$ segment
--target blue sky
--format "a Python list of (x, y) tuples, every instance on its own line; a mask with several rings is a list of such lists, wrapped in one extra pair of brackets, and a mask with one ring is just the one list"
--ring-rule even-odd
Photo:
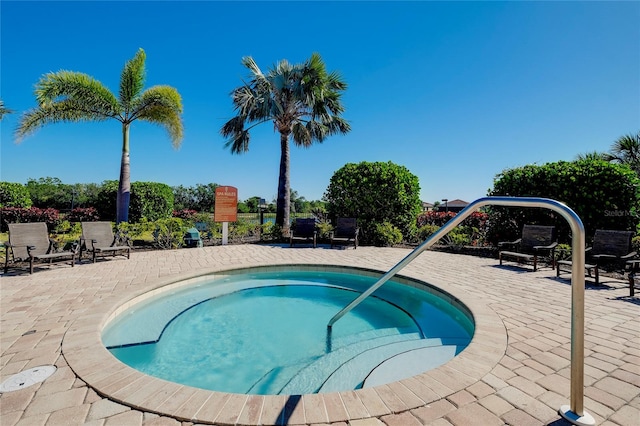
[(276, 196), (280, 152), (278, 135), (268, 123), (253, 130), (250, 152), (232, 156), (218, 130), (234, 114), (229, 94), (249, 73), (241, 64), (242, 56), (252, 56), (264, 71), (283, 58), (298, 64), (318, 51), (330, 71), (338, 71), (349, 86), (342, 99), (352, 131), (306, 149), (291, 147), (291, 187), (308, 200), (321, 199), (334, 172), (348, 162), (390, 161), (406, 167), (419, 178), (422, 200), (432, 202), (445, 198), (472, 201), (486, 194), (497, 174), (507, 168), (573, 159), (580, 153), (608, 150), (616, 138), (640, 129), (640, 2), (611, 2), (194, 2), (0, 1), (1, 28), (0, 96), (7, 107), (16, 110), (1, 122), (0, 180), (24, 183), (30, 178), (57, 177), (67, 184), (118, 180), (121, 151), (121, 129), (118, 121), (48, 125), (17, 145), (13, 135), (21, 112), (34, 107), (33, 86), (43, 74), (64, 69), (88, 73), (117, 93), (121, 67), (142, 47), (147, 53), (147, 87), (161, 83), (175, 87), (183, 97), (185, 136), (180, 150), (174, 150), (163, 128), (137, 121), (131, 128), (131, 181), (158, 181), (172, 186), (214, 183), (238, 187), (240, 200), (255, 196), (272, 199)]

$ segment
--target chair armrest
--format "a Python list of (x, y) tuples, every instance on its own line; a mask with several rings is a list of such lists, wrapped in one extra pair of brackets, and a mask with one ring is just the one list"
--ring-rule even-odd
[(30, 246), (26, 246), (28, 255), (30, 256), (28, 257), (32, 257), (31, 251), (35, 250), (36, 248), (35, 246), (29, 245)]
[(551, 250), (555, 248), (558, 244), (559, 243), (555, 242), (547, 246), (534, 246), (533, 249), (536, 250)]
[(512, 245), (510, 246), (516, 245), (520, 243), (522, 239), (520, 237), (518, 240), (512, 241), (498, 242), (498, 247), (501, 247), (507, 245)]
[(621, 259), (625, 260), (629, 259), (633, 259), (637, 254), (635, 251), (623, 256), (621, 256)]

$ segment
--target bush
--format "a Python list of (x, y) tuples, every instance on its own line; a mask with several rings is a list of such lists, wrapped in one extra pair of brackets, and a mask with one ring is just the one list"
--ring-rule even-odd
[[(445, 243), (448, 241), (454, 245), (468, 245), (481, 246), (485, 244), (487, 229), (488, 214), (484, 212), (474, 212), (464, 220), (443, 238)], [(457, 215), (453, 212), (429, 211), (419, 215), (416, 221), (418, 228), (419, 226), (418, 237), (422, 242), (454, 217)], [(456, 236), (451, 236), (454, 232)]]
[(170, 218), (166, 219), (161, 219), (154, 222), (155, 228), (153, 232), (154, 242), (155, 247), (161, 249), (176, 249), (182, 247), (184, 239), (184, 236), (188, 228), (184, 223), (182, 219), (176, 218)]
[(5, 207), (30, 208), (32, 205), (32, 201), (30, 197), (28, 189), (23, 185), (19, 183), (5, 182), (0, 182), (0, 208)]
[(418, 231), (417, 236), (420, 241), (424, 241), (436, 232), (442, 226), (439, 226), (431, 224), (426, 224), (422, 226), (418, 229)]
[(472, 243), (472, 234), (468, 227), (455, 227), (443, 237), (443, 242), (450, 246), (457, 247), (461, 247), (469, 245)]
[(98, 221), (99, 217), (97, 209), (93, 207), (89, 207), (87, 208), (76, 208), (71, 211), (66, 217), (67, 220), (71, 222), (85, 222)]
[(81, 224), (77, 222), (71, 222), (67, 220), (61, 220), (57, 225), (54, 230), (55, 233), (60, 234), (67, 234), (76, 240), (80, 238), (82, 231)]
[(47, 208), (49, 209), (44, 209), (33, 207), (27, 209), (21, 208), (8, 207), (0, 209), (0, 221), (2, 224), (3, 231), (6, 231), (8, 223), (42, 222), (46, 223), (50, 233), (55, 229), (59, 222), (60, 218), (58, 210)]
[(330, 239), (330, 235), (334, 228), (330, 222), (326, 220), (320, 220), (316, 225), (318, 239), (327, 241)]
[(137, 222), (144, 218), (150, 221), (155, 221), (159, 219), (166, 219), (171, 218), (173, 211), (174, 197), (171, 188), (167, 184), (152, 182), (133, 182), (131, 185), (131, 195), (129, 211), (129, 220), (132, 222)]
[[(587, 237), (592, 237), (597, 229), (630, 230), (635, 229), (640, 220), (640, 178), (626, 166), (599, 160), (587, 159), (573, 162), (559, 162), (542, 165), (530, 165), (505, 171), (495, 177), (493, 190), (488, 195), (497, 196), (540, 197), (555, 199), (564, 203), (578, 214), (584, 225)], [(490, 238), (492, 242), (513, 240), (519, 236), (522, 227), (525, 223), (556, 226), (559, 242), (570, 242), (570, 229), (565, 219), (546, 209), (490, 207)]]
[[(131, 193), (129, 209), (129, 222), (135, 223), (140, 221), (144, 218), (149, 221), (154, 221), (160, 219), (172, 218), (173, 209), (173, 193), (170, 187), (166, 184), (151, 182), (133, 182), (131, 185)], [(118, 181), (104, 181), (101, 188), (96, 197), (96, 207), (101, 218), (105, 220), (116, 221), (116, 206), (118, 185)]]
[(420, 189), (418, 179), (406, 168), (390, 162), (362, 162), (357, 164), (351, 163), (347, 164), (333, 174), (324, 197), (327, 202), (327, 208), (330, 219), (334, 219), (338, 217), (356, 217), (361, 231), (360, 240), (363, 244), (372, 243), (376, 240), (376, 225), (388, 222), (397, 228), (405, 238), (410, 239), (416, 232), (416, 217), (421, 209), (421, 202), (419, 196)]
[(378, 247), (387, 247), (392, 246), (401, 242), (403, 238), (401, 231), (395, 226), (391, 223), (387, 221), (375, 225), (373, 234), (372, 239), (373, 244)]
[(195, 210), (187, 209), (183, 209), (181, 210), (174, 210), (172, 214), (173, 217), (176, 217), (185, 220), (191, 221), (195, 221), (195, 219), (198, 215), (198, 212)]

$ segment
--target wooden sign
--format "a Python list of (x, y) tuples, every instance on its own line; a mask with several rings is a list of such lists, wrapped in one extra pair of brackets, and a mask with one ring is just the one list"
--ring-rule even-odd
[(237, 222), (237, 215), (238, 193), (237, 188), (230, 186), (218, 186), (215, 191), (215, 195), (214, 218), (215, 222)]

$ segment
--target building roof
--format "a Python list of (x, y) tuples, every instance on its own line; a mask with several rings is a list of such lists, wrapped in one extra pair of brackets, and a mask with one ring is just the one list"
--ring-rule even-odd
[(453, 199), (455, 200), (451, 200), (447, 201), (446, 205), (449, 207), (466, 207), (469, 203), (463, 200), (457, 199)]

